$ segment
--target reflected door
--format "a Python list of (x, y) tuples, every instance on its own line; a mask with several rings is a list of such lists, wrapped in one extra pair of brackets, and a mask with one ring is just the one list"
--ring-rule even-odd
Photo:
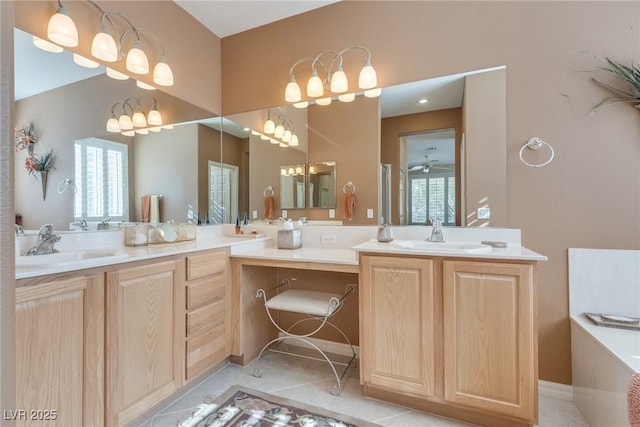
[(233, 223), (238, 215), (238, 188), (239, 172), (237, 166), (225, 164), (209, 161), (209, 201), (208, 214), (212, 224)]

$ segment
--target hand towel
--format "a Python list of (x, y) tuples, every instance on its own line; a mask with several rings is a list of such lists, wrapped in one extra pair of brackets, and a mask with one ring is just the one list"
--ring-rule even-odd
[(356, 208), (356, 198), (354, 193), (350, 192), (345, 193), (344, 201), (343, 212), (342, 218), (345, 219), (352, 220), (355, 206)]
[(640, 427), (640, 373), (635, 373), (632, 377), (630, 383), (628, 391), (628, 419), (631, 427)]
[(142, 222), (149, 222), (150, 208), (150, 195), (145, 195), (141, 196), (141, 206), (142, 218)]
[(271, 195), (266, 195), (264, 201), (264, 215), (265, 219), (272, 219), (273, 215), (273, 196)]
[(150, 209), (149, 222), (153, 224), (153, 225), (157, 225), (158, 224), (160, 219), (159, 216), (159, 196), (157, 195), (151, 195), (150, 198)]

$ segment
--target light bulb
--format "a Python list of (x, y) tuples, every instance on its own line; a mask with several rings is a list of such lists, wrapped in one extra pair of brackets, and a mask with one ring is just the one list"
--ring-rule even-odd
[(323, 95), (324, 91), (323, 84), (315, 69), (314, 69), (310, 78), (307, 84), (307, 96), (312, 97), (319, 97)]
[(138, 127), (138, 128), (147, 126), (147, 122), (145, 117), (143, 113), (142, 113), (138, 111), (133, 114), (132, 121), (134, 127)]
[(121, 131), (120, 126), (118, 120), (115, 116), (112, 115), (110, 119), (107, 122), (106, 126), (106, 130), (109, 132), (114, 132), (116, 133)]
[(118, 50), (116, 42), (112, 36), (108, 33), (107, 29), (103, 26), (102, 30), (94, 36), (91, 47), (91, 53), (94, 57), (107, 62), (116, 62), (118, 59)]
[(307, 108), (309, 104), (309, 102), (308, 101), (304, 101), (302, 102), (295, 103), (292, 105), (296, 108), (300, 109)]
[(297, 135), (293, 134), (290, 143), (289, 141), (289, 146), (298, 146), (299, 143)]
[(355, 97), (355, 93), (349, 93), (347, 94), (342, 94), (338, 96), (338, 100), (342, 102), (346, 103), (354, 101)]
[(62, 47), (34, 35), (32, 41), (33, 39), (33, 44), (39, 48), (45, 51), (53, 53), (58, 53), (63, 52), (64, 49)]
[(119, 118), (119, 123), (121, 130), (129, 130), (133, 129), (133, 124), (131, 119), (132, 118), (125, 114), (122, 114)]
[(273, 134), (275, 131), (275, 123), (270, 119), (268, 119), (265, 123), (263, 129), (264, 133), (267, 134)]
[(367, 61), (361, 70), (359, 76), (359, 87), (362, 89), (371, 89), (377, 87), (377, 76), (375, 70), (369, 61)]
[(157, 109), (154, 109), (150, 110), (147, 116), (147, 122), (149, 125), (158, 126), (162, 125), (162, 118), (160, 113)]
[(285, 132), (284, 128), (280, 123), (275, 129), (274, 136), (277, 138), (281, 138), (284, 136), (284, 132)]
[(325, 98), (321, 98), (316, 100), (316, 104), (323, 106), (330, 105), (332, 101), (332, 99), (331, 97), (327, 97)]
[(129, 76), (125, 74), (115, 70), (109, 67), (106, 67), (106, 74), (111, 78), (118, 80), (125, 80), (129, 79)]
[(290, 75), (290, 80), (286, 87), (285, 92), (285, 101), (293, 103), (301, 101), (301, 90), (295, 79), (294, 75)]
[(94, 61), (75, 53), (73, 53), (73, 61), (78, 65), (88, 68), (97, 68), (101, 65), (100, 64)]
[(149, 71), (149, 65), (147, 57), (141, 47), (141, 43), (138, 39), (134, 45), (127, 54), (126, 59), (126, 69), (132, 73), (141, 74), (147, 74)]
[(67, 47), (78, 47), (78, 32), (75, 24), (72, 19), (68, 16), (67, 10), (64, 6), (60, 6), (54, 15), (52, 15), (48, 23), (47, 32), (47, 37), (56, 44)]
[(334, 93), (345, 93), (348, 89), (348, 80), (346, 75), (343, 70), (341, 65), (339, 65), (337, 70), (331, 77), (330, 90)]
[(373, 98), (377, 97), (381, 95), (381, 88), (375, 88), (373, 89), (365, 90), (364, 92), (364, 96), (369, 98)]
[(155, 65), (153, 73), (153, 80), (157, 85), (164, 86), (173, 86), (174, 82), (174, 79), (172, 71), (170, 67), (166, 61), (163, 54), (159, 62)]
[(138, 86), (140, 88), (147, 90), (156, 90), (156, 88), (150, 85), (139, 80), (136, 80), (136, 86)]

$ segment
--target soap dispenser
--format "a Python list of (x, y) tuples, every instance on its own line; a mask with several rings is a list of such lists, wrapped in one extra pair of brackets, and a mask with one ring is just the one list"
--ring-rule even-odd
[(378, 242), (385, 243), (387, 243), (393, 241), (394, 239), (393, 233), (390, 225), (386, 224), (381, 224), (378, 229), (377, 238)]

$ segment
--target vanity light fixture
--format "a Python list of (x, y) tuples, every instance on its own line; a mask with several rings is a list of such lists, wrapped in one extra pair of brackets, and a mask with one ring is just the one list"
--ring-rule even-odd
[(314, 165), (310, 165), (309, 169), (309, 173), (312, 174), (316, 174), (315, 166)]
[[(125, 59), (125, 66), (128, 71), (135, 74), (145, 75), (150, 73), (149, 59), (143, 47), (143, 38), (146, 45), (149, 40), (157, 42), (160, 50), (156, 58), (158, 58), (153, 68), (151, 77), (154, 84), (161, 86), (172, 86), (174, 82), (173, 72), (166, 59), (166, 52), (160, 40), (151, 32), (145, 29), (137, 27), (125, 16), (118, 12), (106, 11), (92, 0), (85, 0), (100, 12), (100, 30), (92, 37), (91, 48), (91, 55), (99, 60), (110, 64)], [(53, 43), (34, 37), (34, 45), (48, 51), (60, 51), (60, 47), (78, 47), (78, 30), (62, 0), (58, 0), (58, 9), (49, 19), (47, 30), (47, 37)], [(110, 77), (125, 80), (123, 74), (108, 68), (107, 73)], [(128, 34), (135, 34), (132, 46), (124, 53)], [(115, 24), (120, 20), (127, 25), (123, 28)]]
[[(366, 54), (364, 64), (359, 73), (358, 80), (358, 89), (364, 91), (364, 95), (368, 97), (378, 97), (381, 93), (381, 89), (377, 87), (377, 74), (371, 63), (371, 52), (363, 46), (350, 46), (339, 51), (329, 50), (321, 52), (314, 57), (306, 57), (297, 61), (290, 67), (289, 76), (289, 81), (285, 89), (285, 101), (292, 104), (297, 108), (304, 108), (308, 107), (308, 101), (302, 101), (302, 92), (294, 74), (296, 68), (303, 63), (311, 61), (311, 75), (306, 86), (306, 94), (308, 98), (315, 98), (315, 103), (319, 105), (330, 105), (332, 98), (325, 95), (325, 88), (334, 94), (345, 94), (337, 98), (342, 102), (352, 102), (355, 98), (355, 92), (349, 93), (349, 82), (348, 77), (343, 68), (343, 64), (346, 54), (353, 50), (363, 50)], [(320, 60), (324, 56), (331, 56), (328, 67)], [(320, 70), (324, 73), (318, 73), (320, 64), (325, 68)]]

